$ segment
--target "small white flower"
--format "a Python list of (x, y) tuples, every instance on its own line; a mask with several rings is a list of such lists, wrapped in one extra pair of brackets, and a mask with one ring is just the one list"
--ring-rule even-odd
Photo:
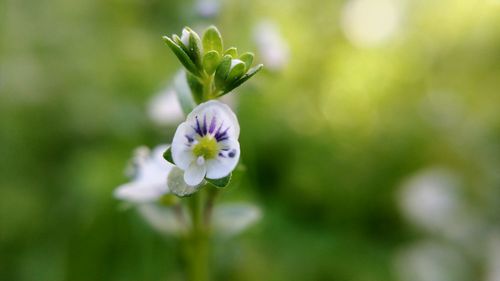
[(193, 186), (200, 184), (204, 178), (215, 179), (222, 178), (230, 174), (237, 164), (240, 156), (240, 148), (238, 140), (240, 130), (238, 121), (235, 115), (228, 106), (216, 100), (212, 100), (199, 105), (187, 116), (187, 120), (179, 125), (175, 133), (172, 144), (172, 157), (175, 163), (180, 169), (184, 170), (184, 179), (187, 184)]
[(174, 166), (163, 159), (162, 154), (168, 147), (168, 145), (161, 145), (156, 147), (153, 151), (149, 151), (146, 147), (142, 147), (136, 150), (134, 161), (134, 177), (131, 182), (121, 185), (115, 190), (114, 195), (116, 198), (134, 203), (147, 203), (157, 200), (163, 195), (169, 193), (169, 189), (167, 185), (167, 177), (171, 170)]
[(394, 0), (351, 0), (346, 2), (342, 12), (341, 22), (341, 26), (348, 40), (356, 46), (363, 48), (375, 47), (387, 42), (399, 32), (401, 28), (401, 24), (404, 14), (402, 3), (404, 1)]
[(399, 196), (399, 201), (401, 209), (408, 220), (418, 226), (429, 231), (436, 231), (440, 232), (453, 227), (457, 219), (462, 220), (463, 216), (464, 203), (461, 199), (460, 194), (461, 182), (459, 177), (452, 171), (445, 168), (437, 167), (432, 167), (418, 172), (403, 183)]
[(432, 240), (426, 240), (417, 242), (402, 249), (396, 254), (394, 262), (395, 268), (395, 273), (399, 280), (404, 281), (460, 281), (475, 280), (471, 265), (460, 250), (450, 244)]
[(228, 237), (236, 235), (240, 233), (257, 222), (262, 216), (260, 208), (254, 205), (246, 203), (228, 203), (219, 205), (214, 208), (213, 223), (214, 232), (222, 236)]
[(167, 88), (154, 96), (150, 101), (148, 105), (148, 112), (150, 119), (158, 125), (163, 126), (178, 124), (184, 117), (181, 106), (177, 98), (176, 91), (170, 88)]
[(215, 17), (219, 13), (220, 7), (220, 0), (197, 0), (196, 3), (196, 10), (199, 15), (206, 18)]
[(243, 64), (244, 66), (244, 62), (239, 59), (231, 59), (231, 63), (229, 71), (231, 71), (235, 66), (239, 64)]
[(278, 71), (284, 68), (288, 62), (290, 53), (289, 47), (279, 30), (278, 26), (274, 22), (268, 21), (261, 21), (254, 29), (254, 35), (260, 56), (267, 69), (274, 71)]
[(138, 211), (142, 216), (151, 226), (155, 230), (161, 233), (168, 235), (172, 235), (176, 236), (186, 231), (186, 226), (183, 221), (179, 219), (175, 212), (172, 208), (167, 208), (160, 206), (156, 204), (142, 204), (138, 206)]
[(180, 38), (182, 43), (183, 43), (185, 47), (189, 47), (189, 42), (190, 34), (189, 32), (185, 27), (182, 31), (181, 38)]

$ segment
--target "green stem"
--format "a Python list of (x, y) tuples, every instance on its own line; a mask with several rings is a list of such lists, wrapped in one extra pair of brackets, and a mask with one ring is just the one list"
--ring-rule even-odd
[(207, 75), (204, 80), (203, 83), (203, 102), (207, 101), (213, 98), (213, 92), (212, 88), (213, 80), (213, 75)]
[[(187, 281), (209, 281), (209, 259), (210, 251), (209, 247), (210, 225), (210, 219), (217, 190), (213, 191), (209, 186), (204, 186), (197, 192), (192, 195), (188, 200), (188, 205), (190, 212), (192, 225), (190, 231), (184, 240), (185, 244), (184, 246), (187, 270)], [(207, 75), (202, 78), (203, 90), (202, 103), (215, 97), (213, 86), (213, 75)], [(204, 191), (209, 189), (206, 203), (205, 205), (203, 199)]]
[(185, 244), (187, 263), (187, 276), (189, 281), (209, 281), (209, 254), (208, 233), (204, 227), (202, 214), (203, 206), (201, 190), (189, 197), (189, 207), (191, 214), (191, 218), (192, 224), (191, 231), (186, 240), (186, 246)]
[(210, 231), (212, 215), (216, 197), (217, 197), (219, 189), (209, 186), (205, 187), (208, 188), (207, 193), (205, 208), (204, 215), (204, 223), (205, 225), (209, 230)]

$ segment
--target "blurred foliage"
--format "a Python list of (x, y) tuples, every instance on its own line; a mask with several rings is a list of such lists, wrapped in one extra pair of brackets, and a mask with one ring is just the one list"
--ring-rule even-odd
[(166, 239), (153, 232), (134, 211), (120, 212), (120, 204), (112, 198), (112, 190), (126, 180), (123, 171), (134, 147), (145, 144), (151, 147), (169, 141), (175, 128), (157, 128), (147, 119), (146, 105), (152, 94), (168, 82), (180, 66), (160, 38), (180, 31), (185, 24), (199, 28), (215, 23), (230, 43), (247, 50), (255, 49), (251, 27), (263, 18), (277, 22), (290, 48), (290, 60), (283, 72), (262, 72), (238, 91), (242, 154), (246, 171), (220, 199), (256, 201), (264, 208), (264, 220), (244, 236), (214, 244), (215, 280), (395, 280), (392, 267), (395, 250), (422, 234), (402, 219), (395, 196), (401, 181), (418, 170), (438, 163), (461, 174), (469, 201), (493, 227), (499, 223), (500, 173), (500, 5), (498, 1), (404, 1), (403, 19), (398, 34), (380, 46), (362, 48), (349, 42), (340, 25), (345, 1), (223, 1), (217, 19), (202, 19), (195, 14), (192, 1), (129, 0), (123, 1), (3, 0), (0, 4), (0, 246), (0, 280), (181, 280), (175, 240)]

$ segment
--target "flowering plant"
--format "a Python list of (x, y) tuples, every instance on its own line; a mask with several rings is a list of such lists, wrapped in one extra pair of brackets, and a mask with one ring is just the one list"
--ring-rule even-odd
[(254, 55), (248, 51), (240, 55), (234, 46), (224, 50), (222, 38), (216, 27), (210, 26), (201, 37), (188, 27), (184, 28), (180, 37), (176, 35), (162, 37), (185, 68), (176, 78), (174, 82), (175, 92), (182, 108), (187, 117), (176, 129), (171, 145), (160, 145), (151, 152), (145, 148), (138, 149), (133, 162), (134, 177), (132, 181), (117, 188), (115, 192), (116, 197), (138, 206), (141, 213), (158, 231), (181, 238), (188, 281), (208, 280), (209, 272), (209, 239), (212, 233), (228, 236), (236, 234), (261, 217), (259, 209), (249, 204), (222, 204), (218, 206), (214, 204), (217, 193), (230, 183), (233, 170), (237, 167), (240, 157), (240, 148), (239, 141), (240, 127), (236, 115), (230, 107), (217, 99), (227, 94), (245, 82), (262, 69), (262, 64), (252, 67)]

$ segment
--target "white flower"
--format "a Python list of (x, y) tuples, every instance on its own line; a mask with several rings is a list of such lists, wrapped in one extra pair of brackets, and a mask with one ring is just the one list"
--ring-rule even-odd
[(169, 193), (169, 189), (167, 185), (167, 177), (171, 170), (174, 166), (163, 159), (162, 154), (168, 147), (168, 145), (158, 145), (153, 151), (149, 151), (146, 147), (142, 147), (136, 150), (134, 161), (134, 177), (131, 182), (121, 185), (115, 190), (114, 195), (116, 198), (134, 203), (147, 203), (157, 200), (163, 195)]
[(487, 275), (486, 281), (496, 281), (500, 280), (500, 234), (497, 230), (491, 234), (491, 236), (487, 242), (487, 272), (486, 277)]
[(220, 9), (220, 0), (197, 0), (196, 3), (196, 10), (199, 15), (206, 18), (215, 17), (218, 13)]
[(358, 47), (373, 47), (378, 46), (386, 42), (398, 33), (401, 27), (401, 23), (403, 16), (403, 12), (402, 1), (396, 0), (351, 0), (345, 3), (342, 13), (341, 22), (341, 26), (348, 40)]
[(275, 71), (279, 71), (285, 67), (289, 60), (289, 47), (287, 43), (282, 36), (279, 30), (277, 25), (273, 22), (269, 21), (261, 21), (254, 29), (254, 35), (260, 56), (267, 69)]
[(228, 237), (236, 235), (240, 233), (257, 222), (262, 216), (260, 208), (251, 204), (245, 203), (228, 203), (219, 205), (214, 208), (213, 221), (214, 232), (222, 236)]
[(215, 179), (222, 178), (230, 174), (237, 164), (240, 156), (240, 148), (238, 140), (240, 130), (238, 121), (235, 115), (228, 106), (216, 100), (212, 100), (199, 105), (187, 116), (187, 120), (180, 124), (175, 133), (172, 144), (172, 157), (175, 163), (180, 169), (184, 170), (184, 179), (187, 184), (193, 186), (200, 184), (204, 178)]
[(399, 251), (395, 257), (394, 263), (397, 280), (406, 281), (457, 281), (478, 280), (474, 277), (471, 265), (459, 249), (449, 244), (431, 240), (424, 240), (408, 246)]
[(183, 114), (181, 106), (177, 98), (176, 92), (172, 88), (167, 88), (156, 95), (152, 98), (148, 105), (148, 112), (150, 119), (154, 121), (156, 124), (161, 126), (166, 125), (171, 125), (178, 124), (183, 118)]
[(460, 222), (464, 218), (463, 214), (464, 204), (460, 197), (461, 182), (457, 175), (453, 172), (447, 169), (438, 167), (433, 167), (419, 172), (404, 182), (399, 193), (399, 202), (403, 213), (409, 221), (420, 227), (424, 228), (425, 230), (442, 232), (453, 227), (451, 227), (459, 218)]
[(182, 31), (181, 37), (180, 39), (182, 43), (183, 43), (185, 47), (189, 47), (189, 42), (190, 34), (188, 30), (189, 29), (184, 28)]
[(239, 59), (231, 59), (231, 63), (229, 71), (231, 71), (235, 66), (239, 64), (243, 64), (244, 66), (244, 62)]
[(146, 221), (150, 224), (152, 228), (160, 233), (167, 235), (172, 235), (176, 236), (186, 231), (186, 226), (183, 222), (178, 216), (173, 208), (167, 208), (160, 206), (156, 204), (142, 204), (138, 206), (138, 211)]

